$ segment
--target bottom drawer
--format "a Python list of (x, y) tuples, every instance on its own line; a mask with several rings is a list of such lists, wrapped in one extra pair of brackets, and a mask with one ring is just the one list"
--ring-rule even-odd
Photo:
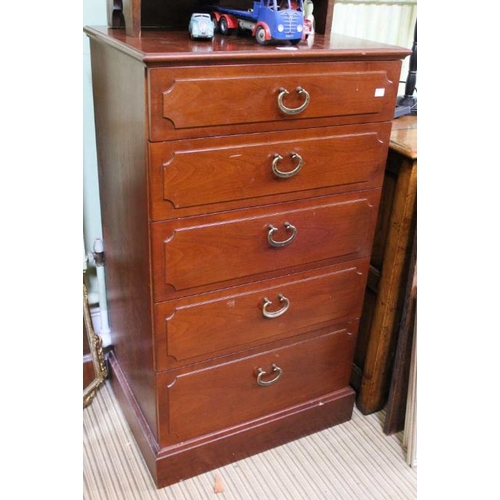
[(245, 357), (212, 366), (205, 366), (193, 371), (184, 369), (158, 374), (160, 431), (160, 446), (165, 446), (229, 428), (282, 411), (288, 408), (331, 393), (348, 386), (358, 322), (341, 325), (328, 333), (303, 336), (302, 340), (264, 352), (251, 352)]

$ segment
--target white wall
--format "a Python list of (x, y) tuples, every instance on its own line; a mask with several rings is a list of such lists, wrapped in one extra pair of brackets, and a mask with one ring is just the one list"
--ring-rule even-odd
[[(376, 41), (383, 43), (404, 47), (411, 49), (413, 44), (414, 30), (417, 17), (417, 0), (335, 0), (332, 32)], [(408, 73), (409, 63), (409, 56), (403, 61), (401, 79), (405, 81)], [(399, 94), (404, 93), (404, 84), (400, 84)]]
[[(86, 252), (92, 252), (94, 240), (102, 237), (98, 188), (96, 150), (92, 93), (89, 39), (82, 31), (83, 43), (83, 157), (83, 233)], [(83, 0), (83, 25), (107, 25), (106, 8), (106, 0)], [(87, 271), (89, 292), (93, 302), (97, 291), (97, 282), (91, 261)]]

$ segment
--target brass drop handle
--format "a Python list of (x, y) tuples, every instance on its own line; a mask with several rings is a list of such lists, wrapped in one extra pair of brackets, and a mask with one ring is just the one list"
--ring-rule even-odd
[(273, 379), (266, 381), (262, 379), (267, 373), (265, 370), (259, 367), (257, 371), (257, 384), (260, 386), (264, 387), (269, 386), (277, 382), (281, 376), (283, 372), (283, 371), (280, 367), (273, 363), (272, 368), (272, 373), (276, 373), (276, 375)]
[(269, 318), (276, 318), (284, 314), (288, 309), (290, 305), (289, 299), (282, 294), (278, 295), (280, 301), (283, 305), (279, 310), (275, 311), (267, 311), (268, 306), (272, 305), (272, 301), (270, 301), (266, 296), (264, 299), (264, 303), (262, 309), (262, 313), (264, 317)]
[(297, 228), (288, 222), (285, 222), (284, 225), (286, 229), (292, 233), (289, 238), (283, 241), (277, 241), (273, 239), (274, 233), (279, 230), (273, 225), (269, 225), (268, 236), (268, 241), (271, 246), (276, 247), (283, 247), (291, 243), (294, 239), (297, 233)]
[(297, 165), (292, 171), (286, 172), (279, 170), (278, 166), (279, 162), (283, 160), (283, 158), (280, 154), (275, 154), (272, 164), (272, 169), (273, 173), (276, 177), (286, 179), (294, 176), (299, 173), (302, 167), (303, 159), (298, 153), (292, 152), (290, 156), (293, 160), (297, 160)]
[(300, 113), (306, 109), (309, 104), (310, 100), (310, 94), (304, 89), (298, 85), (295, 90), (298, 94), (304, 96), (304, 100), (303, 104), (296, 108), (289, 108), (283, 104), (283, 100), (284, 96), (288, 95), (289, 91), (284, 88), (279, 88), (278, 101), (278, 106), (281, 111), (286, 114), (291, 115), (295, 115)]

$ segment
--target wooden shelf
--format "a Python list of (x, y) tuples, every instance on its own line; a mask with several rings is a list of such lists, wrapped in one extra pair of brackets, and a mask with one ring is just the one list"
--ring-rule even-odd
[[(234, 8), (248, 8), (249, 0), (216, 0), (212, 1), (200, 0), (176, 0), (167, 3), (163, 0), (107, 0), (107, 8), (108, 26), (114, 28), (125, 28), (127, 36), (136, 37), (140, 36), (143, 28), (167, 29), (178, 30), (187, 28), (191, 14), (204, 5), (217, 4), (229, 5)], [(320, 34), (330, 34), (332, 27), (334, 6), (335, 0), (314, 0), (315, 31)]]

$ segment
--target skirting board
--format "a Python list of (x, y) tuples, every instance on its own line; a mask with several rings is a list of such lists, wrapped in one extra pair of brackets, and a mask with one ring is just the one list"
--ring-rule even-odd
[(117, 360), (111, 350), (109, 356), (111, 385), (144, 458), (146, 464), (158, 488), (164, 487), (256, 454), (347, 421), (351, 419), (355, 397), (355, 391), (348, 387), (326, 396), (289, 408), (285, 411), (246, 423), (243, 425), (188, 441), (181, 444), (160, 449), (129, 387)]

